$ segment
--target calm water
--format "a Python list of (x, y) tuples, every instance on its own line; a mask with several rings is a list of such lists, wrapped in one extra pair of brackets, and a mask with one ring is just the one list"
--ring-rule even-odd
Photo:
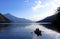
[[(44, 26), (48, 25), (46, 26), (51, 26), (53, 25), (45, 24), (47, 25), (43, 25), (36, 23), (32, 23), (28, 24), (30, 23), (24, 23), (26, 24), (22, 23), (20, 24), (8, 24), (4, 25), (6, 24), (1, 24), (0, 26), (7, 26), (5, 27), (1, 27), (0, 30), (0, 39), (60, 39), (60, 34), (57, 32), (52, 30), (45, 27)], [(34, 32), (34, 31), (37, 27), (38, 28), (42, 31), (42, 36), (37, 36)]]

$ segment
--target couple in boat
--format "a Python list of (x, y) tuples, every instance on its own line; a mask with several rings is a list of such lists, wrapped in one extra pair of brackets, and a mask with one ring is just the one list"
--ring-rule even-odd
[(38, 29), (40, 28), (35, 28), (37, 29), (33, 32), (38, 36), (41, 36), (42, 35), (41, 30)]

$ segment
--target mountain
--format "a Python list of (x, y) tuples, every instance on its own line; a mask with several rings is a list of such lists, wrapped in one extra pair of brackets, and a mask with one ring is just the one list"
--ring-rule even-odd
[(16, 17), (8, 13), (9, 14), (5, 14), (3, 15), (12, 21), (12, 22), (17, 23), (29, 23), (33, 21), (27, 19), (21, 18)]
[(38, 21), (36, 22), (51, 22), (55, 20), (56, 16), (56, 14), (53, 15), (45, 18), (45, 19)]
[(0, 23), (7, 23), (12, 22), (2, 14), (0, 12)]
[(60, 34), (60, 7), (59, 10), (57, 10), (56, 20), (55, 20), (51, 23), (56, 27)]

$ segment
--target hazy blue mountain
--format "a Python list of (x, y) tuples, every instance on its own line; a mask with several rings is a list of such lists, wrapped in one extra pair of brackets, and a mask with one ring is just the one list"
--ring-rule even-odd
[(13, 22), (18, 23), (29, 23), (33, 21), (27, 19), (21, 18), (16, 17), (8, 13), (9, 14), (4, 14), (5, 18), (6, 17)]
[(0, 12), (0, 23), (10, 23), (11, 21), (2, 14)]
[(36, 22), (51, 22), (55, 20), (56, 16), (56, 14), (51, 16), (45, 18), (45, 19), (38, 21)]

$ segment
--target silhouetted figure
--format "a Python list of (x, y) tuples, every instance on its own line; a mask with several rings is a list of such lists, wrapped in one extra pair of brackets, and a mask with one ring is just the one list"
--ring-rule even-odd
[(37, 36), (41, 35), (40, 36), (42, 35), (40, 30), (39, 29), (38, 27), (34, 32)]

